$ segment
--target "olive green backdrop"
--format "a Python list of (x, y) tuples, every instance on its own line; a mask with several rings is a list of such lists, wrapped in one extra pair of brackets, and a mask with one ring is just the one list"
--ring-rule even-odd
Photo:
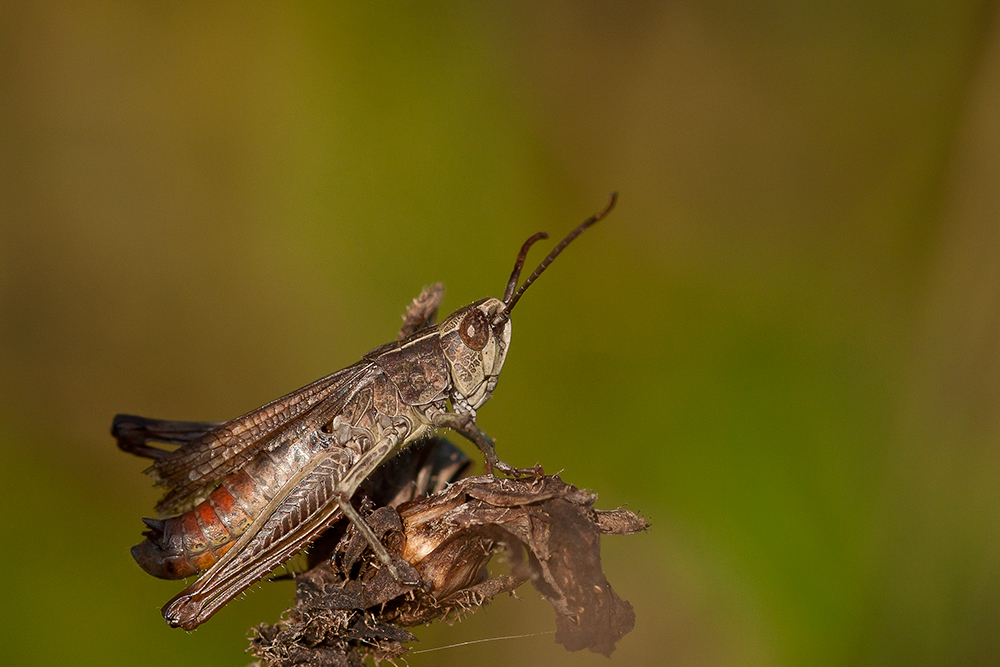
[[(540, 228), (559, 236), (621, 191), (618, 209), (559, 259), (519, 305), (501, 386), (479, 416), (506, 461), (545, 468), (598, 493), (603, 508), (627, 504), (655, 524), (649, 534), (605, 540), (605, 569), (616, 590), (636, 607), (636, 627), (611, 658), (565, 652), (549, 634), (410, 656), (410, 665), (927, 665), (1000, 663), (1000, 455), (1000, 15), (987, 2), (763, 2), (245, 3), (137, 3), (113, 1), (8, 3), (0, 11), (0, 563), (0, 661), (13, 665), (242, 665), (247, 628), (276, 618), (293, 594), (290, 583), (260, 584), (193, 634), (167, 628), (157, 609), (182, 586), (145, 576), (127, 553), (157, 497), (139, 460), (117, 451), (107, 431), (115, 412), (195, 420), (228, 419), (343, 366), (394, 335), (404, 306), (426, 282), (446, 281), (446, 310), (502, 291), (520, 242)], [(553, 629), (552, 611), (527, 588), (455, 625), (420, 627), (421, 648)]]

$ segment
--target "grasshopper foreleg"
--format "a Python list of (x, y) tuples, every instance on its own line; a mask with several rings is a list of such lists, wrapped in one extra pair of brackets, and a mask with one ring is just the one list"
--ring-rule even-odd
[(442, 411), (430, 415), (435, 426), (452, 429), (474, 443), (483, 454), (485, 459), (485, 470), (487, 474), (493, 474), (494, 469), (505, 475), (518, 478), (524, 477), (541, 478), (545, 473), (539, 463), (531, 468), (516, 468), (500, 460), (495, 451), (494, 441), (484, 432), (480, 429), (471, 415)]

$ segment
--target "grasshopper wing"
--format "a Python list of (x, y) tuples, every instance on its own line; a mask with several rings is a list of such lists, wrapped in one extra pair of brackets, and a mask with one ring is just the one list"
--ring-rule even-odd
[[(235, 419), (222, 423), (196, 422), (171, 422), (120, 415), (115, 418), (112, 431), (123, 449), (155, 459), (148, 471), (158, 485), (166, 487), (167, 491), (155, 508), (161, 517), (175, 515), (188, 510), (209, 494), (225, 476), (240, 469), (261, 453), (273, 450), (285, 443), (305, 437), (327, 425), (341, 410), (344, 404), (354, 393), (358, 381), (370, 371), (373, 365), (365, 360), (314, 382)], [(146, 439), (182, 445), (171, 453), (145, 445)]]
[(160, 459), (170, 454), (170, 450), (149, 446), (147, 442), (157, 442), (182, 446), (202, 437), (207, 433), (221, 426), (224, 422), (195, 422), (152, 419), (128, 414), (119, 414), (114, 417), (111, 429), (112, 436), (116, 438), (118, 446), (124, 451), (146, 458)]

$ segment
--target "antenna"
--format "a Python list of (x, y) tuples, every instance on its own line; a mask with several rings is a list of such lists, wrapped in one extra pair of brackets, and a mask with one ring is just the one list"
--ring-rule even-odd
[(525, 241), (517, 257), (514, 268), (511, 275), (504, 293), (503, 302), (507, 303), (513, 294), (517, 286), (517, 282), (521, 272), (528, 251), (533, 244), (539, 240), (548, 238), (547, 232), (538, 232)]
[(574, 229), (558, 244), (551, 250), (534, 271), (512, 295), (513, 287), (519, 276), (528, 250), (533, 243), (542, 238), (547, 238), (547, 234), (540, 232), (529, 238), (523, 245), (519, 254), (505, 292), (503, 301), (506, 306), (506, 312), (508, 316), (520, 298), (526, 290), (545, 270), (560, 253), (577, 237), (594, 224), (606, 217), (615, 206), (617, 199), (617, 192), (612, 192), (607, 206), (600, 212), (590, 217)]

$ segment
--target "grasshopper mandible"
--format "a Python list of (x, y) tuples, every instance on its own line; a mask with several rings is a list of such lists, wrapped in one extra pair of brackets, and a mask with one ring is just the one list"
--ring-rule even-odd
[[(160, 578), (177, 579), (197, 574), (202, 576), (162, 607), (167, 624), (191, 630), (204, 622), (230, 600), (312, 542), (328, 526), (345, 516), (368, 541), (375, 554), (400, 583), (418, 585), (421, 579), (410, 565), (386, 549), (350, 502), (360, 485), (382, 464), (402, 448), (440, 428), (450, 428), (473, 442), (483, 452), (487, 475), (495, 470), (510, 476), (542, 475), (542, 468), (517, 469), (498, 459), (492, 440), (477, 426), (476, 411), (491, 397), (511, 340), (510, 314), (525, 291), (577, 236), (607, 215), (617, 201), (614, 192), (606, 208), (568, 233), (518, 288), (517, 284), (529, 247), (547, 236), (543, 231), (527, 239), (520, 250), (502, 299), (485, 298), (459, 309), (437, 324), (433, 323), (444, 291), (440, 283), (425, 288), (408, 308), (398, 340), (373, 349), (361, 361), (228, 422), (178, 422), (117, 414), (111, 428), (120, 449), (155, 461), (147, 471), (167, 491), (155, 508), (162, 519), (145, 519), (144, 541), (132, 548), (132, 556), (145, 571)], [(180, 446), (173, 451), (150, 446), (149, 441)]]

